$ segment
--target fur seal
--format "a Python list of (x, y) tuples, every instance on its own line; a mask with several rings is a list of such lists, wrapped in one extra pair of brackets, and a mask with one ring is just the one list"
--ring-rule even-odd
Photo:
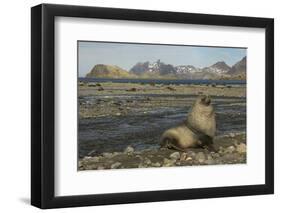
[(178, 126), (167, 130), (164, 132), (161, 138), (161, 146), (163, 147), (176, 149), (182, 151), (186, 151), (186, 149), (191, 148), (201, 147), (206, 148), (213, 151), (214, 150), (213, 143), (213, 139), (215, 135), (216, 129), (216, 122), (214, 109), (211, 103), (211, 100), (209, 96), (203, 95), (205, 96), (199, 96), (194, 103), (184, 122)]

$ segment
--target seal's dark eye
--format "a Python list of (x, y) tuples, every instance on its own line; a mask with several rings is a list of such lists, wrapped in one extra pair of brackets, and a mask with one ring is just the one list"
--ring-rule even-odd
[(202, 102), (205, 102), (206, 98), (206, 96), (203, 96), (201, 99)]
[(206, 98), (208, 99), (205, 99), (205, 104), (208, 105), (211, 103), (211, 99), (210, 98)]
[(211, 99), (207, 96), (203, 96), (201, 99), (201, 102), (205, 105), (209, 105), (211, 103)]

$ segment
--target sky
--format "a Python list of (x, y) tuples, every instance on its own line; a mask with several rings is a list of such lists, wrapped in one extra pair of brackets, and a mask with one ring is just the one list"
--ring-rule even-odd
[(78, 43), (78, 67), (79, 77), (83, 77), (97, 64), (116, 65), (124, 69), (129, 71), (136, 63), (149, 61), (150, 62), (156, 62), (159, 58), (162, 63), (171, 64), (175, 66), (180, 65), (192, 65), (199, 68), (210, 66), (219, 61), (223, 61), (230, 66), (231, 66), (246, 56), (246, 48), (217, 47), (195, 46), (162, 45), (148, 44), (126, 43), (96, 42), (80, 41)]

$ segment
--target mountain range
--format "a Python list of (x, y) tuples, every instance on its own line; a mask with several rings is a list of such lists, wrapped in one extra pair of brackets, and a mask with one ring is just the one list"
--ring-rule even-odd
[(164, 63), (159, 60), (155, 62), (138, 62), (128, 71), (114, 65), (96, 64), (92, 69), (86, 76), (91, 78), (166, 78), (195, 79), (237, 79), (246, 80), (246, 56), (232, 66), (227, 65), (224, 61), (219, 61), (212, 65), (207, 67), (201, 68), (196, 67), (191, 65), (186, 65), (172, 66), (174, 65)]

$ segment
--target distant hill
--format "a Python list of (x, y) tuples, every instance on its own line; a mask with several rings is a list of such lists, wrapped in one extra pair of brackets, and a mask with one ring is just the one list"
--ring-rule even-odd
[(128, 78), (133, 77), (133, 74), (119, 67), (118, 66), (101, 64), (96, 64), (92, 69), (86, 76), (86, 77), (91, 78)]
[(239, 61), (235, 64), (233, 65), (229, 72), (229, 74), (234, 75), (245, 74), (246, 72), (246, 57), (245, 57)]
[(231, 67), (227, 65), (224, 61), (220, 61), (214, 64), (209, 67), (207, 67), (203, 68), (203, 71), (208, 72), (220, 74), (226, 74), (230, 71)]
[(208, 67), (200, 68), (190, 65), (184, 65), (174, 66), (170, 64), (166, 64), (158, 60), (155, 62), (148, 62), (150, 61), (136, 63), (129, 71), (127, 71), (117, 66), (100, 64), (94, 66), (90, 72), (85, 77), (108, 78), (159, 78), (164, 79), (172, 78), (189, 79), (233, 79), (246, 80), (246, 56), (239, 61), (231, 67), (223, 61), (219, 61)]

